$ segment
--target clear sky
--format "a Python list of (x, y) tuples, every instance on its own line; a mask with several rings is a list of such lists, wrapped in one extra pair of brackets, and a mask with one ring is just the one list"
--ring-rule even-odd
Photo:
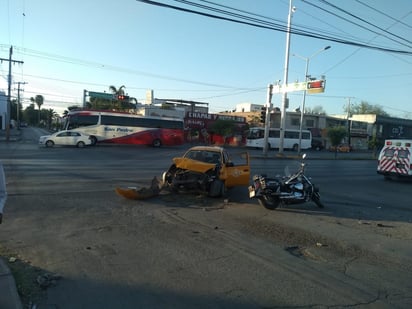
[[(289, 0), (190, 0), (197, 4), (205, 5), (243, 15), (236, 20), (268, 25), (272, 30), (189, 13), (132, 0), (107, 1), (95, 0), (58, 1), (54, 0), (0, 0), (0, 58), (8, 58), (10, 46), (14, 46), (13, 60), (25, 61), (23, 65), (13, 64), (13, 89), (17, 89), (17, 82), (27, 82), (22, 93), (26, 107), (30, 98), (40, 93), (46, 99), (43, 108), (53, 108), (60, 113), (70, 105), (83, 103), (83, 90), (105, 92), (112, 85), (119, 87), (125, 84), (127, 93), (143, 103), (148, 89), (153, 89), (155, 98), (193, 100), (210, 103), (210, 112), (217, 112), (234, 109), (236, 104), (248, 102), (256, 104), (265, 104), (267, 85), (283, 79), (285, 66), (286, 33), (276, 30), (286, 28), (289, 8)], [(288, 82), (304, 81), (306, 58), (310, 58), (308, 71), (311, 76), (326, 76), (326, 89), (324, 93), (306, 96), (306, 106), (310, 108), (321, 106), (329, 114), (343, 113), (343, 109), (349, 102), (357, 104), (363, 101), (383, 107), (385, 111), (394, 116), (412, 118), (412, 0), (292, 0), (296, 8), (292, 18), (292, 28), (305, 35), (291, 34)], [(153, 1), (231, 18), (235, 17), (191, 6), (175, 0), (155, 0)], [(7, 92), (8, 61), (0, 62), (0, 90)], [(289, 93), (290, 109), (298, 108), (302, 100), (302, 92)], [(281, 105), (281, 95), (274, 95), (272, 102), (276, 107)], [(329, 37), (333, 40), (307, 37), (308, 33)], [(367, 46), (361, 47), (340, 43), (342, 40)], [(316, 54), (327, 45), (332, 48)], [(246, 20), (245, 15), (259, 20)]]

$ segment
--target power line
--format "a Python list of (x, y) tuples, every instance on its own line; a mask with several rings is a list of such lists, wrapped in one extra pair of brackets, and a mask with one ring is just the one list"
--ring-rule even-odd
[[(303, 2), (318, 9), (334, 16), (345, 21), (357, 26), (363, 29), (379, 35), (381, 35), (387, 38), (392, 41), (410, 48), (411, 46), (400, 42), (391, 38), (380, 33), (370, 29), (364, 26), (354, 22), (348, 19), (330, 11), (320, 6), (314, 4), (305, 0), (300, 0)], [(351, 16), (355, 16), (335, 6), (334, 7), (339, 9), (339, 10), (351, 15)], [(329, 3), (327, 2), (322, 0), (318, 0), (325, 3)]]
[[(281, 26), (261, 20), (252, 22), (225, 17), (203, 12), (193, 10), (181, 7), (157, 2), (149, 0), (136, 0), (136, 1), (152, 5), (176, 10), (212, 18), (256, 27), (271, 30), (277, 31), (286, 32), (285, 26)], [(374, 45), (369, 45), (364, 43), (352, 41), (324, 35), (318, 33), (310, 32), (306, 30), (292, 28), (290, 31), (292, 34), (324, 40), (338, 43), (366, 48), (371, 49), (378, 50), (386, 52), (395, 53), (406, 55), (412, 55), (412, 51), (401, 50), (390, 48)], [(244, 16), (243, 15), (244, 19), (250, 20), (250, 17)], [(226, 15), (233, 15), (233, 13), (229, 13)]]
[[(409, 28), (412, 28), (412, 26), (405, 23), (400, 20), (396, 19), (389, 15), (371, 6), (370, 6), (359, 0), (354, 0), (357, 2), (366, 7), (387, 17), (392, 20), (396, 21), (396, 22), (405, 26)], [(410, 11), (404, 16), (407, 16), (411, 14), (412, 12), (412, 11)]]
[[(412, 41), (410, 41), (404, 38), (386, 30), (362, 18), (358, 17), (358, 16), (343, 9), (337, 6), (332, 4), (329, 2), (325, 0), (319, 0), (319, 1), (328, 5), (352, 17), (376, 28), (388, 34), (405, 41), (405, 42), (412, 43)], [(394, 41), (408, 47), (412, 47), (410, 45), (406, 45), (399, 42), (395, 40), (392, 41)], [(361, 28), (363, 28), (374, 33), (379, 34), (374, 31), (371, 30), (364, 27)], [(385, 37), (391, 40), (393, 39), (381, 34), (380, 35)], [(356, 25), (358, 24), (351, 22)]]
[(54, 61), (63, 62), (90, 67), (98, 68), (98, 69), (114, 71), (118, 72), (145, 76), (187, 83), (213, 87), (222, 88), (232, 89), (236, 89), (236, 87), (228, 85), (222, 85), (211, 83), (190, 80), (172, 77), (170, 76), (156, 74), (125, 68), (88, 61), (74, 58), (47, 53), (30, 49), (22, 49), (17, 47), (16, 50), (22, 54)]

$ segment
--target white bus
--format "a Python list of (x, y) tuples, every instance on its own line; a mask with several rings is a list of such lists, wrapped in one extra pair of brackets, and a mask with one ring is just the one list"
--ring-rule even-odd
[(79, 110), (68, 113), (64, 129), (70, 129), (89, 134), (94, 144), (98, 142), (118, 144), (130, 144), (151, 145), (158, 148), (162, 145), (180, 145), (184, 143), (184, 124), (183, 119), (176, 119), (157, 117), (149, 117), (119, 112), (114, 112), (87, 110)]
[[(264, 148), (264, 128), (260, 127), (253, 127), (249, 129), (249, 131), (246, 140), (246, 147), (260, 148)], [(291, 149), (297, 151), (299, 144), (299, 136), (300, 130), (286, 129), (284, 136), (284, 142), (283, 149)], [(269, 132), (268, 143), (268, 148), (279, 148), (280, 140), (280, 128), (270, 128)], [(311, 148), (312, 140), (312, 133), (308, 130), (302, 130), (301, 149), (307, 149)]]

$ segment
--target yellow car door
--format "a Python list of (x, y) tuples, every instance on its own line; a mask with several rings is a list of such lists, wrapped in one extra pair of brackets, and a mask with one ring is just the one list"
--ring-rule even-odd
[(238, 186), (245, 186), (249, 185), (250, 177), (250, 164), (249, 155), (247, 152), (239, 153), (239, 158), (235, 161), (230, 161), (225, 163), (222, 168), (220, 174), (220, 179), (224, 181), (227, 188)]

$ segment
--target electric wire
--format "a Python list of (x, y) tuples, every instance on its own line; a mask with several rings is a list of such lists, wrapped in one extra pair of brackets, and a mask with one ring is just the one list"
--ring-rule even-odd
[[(318, 0), (348, 15), (352, 17), (376, 28), (386, 33), (402, 40), (403, 40), (408, 43), (412, 43), (412, 41), (406, 39), (406, 38), (399, 36), (380, 27), (354, 14), (349, 12), (348, 11), (336, 6), (329, 2), (325, 0)], [(380, 35), (390, 39), (390, 38), (384, 35), (380, 34)], [(412, 47), (409, 45), (407, 45), (401, 44), (408, 47)], [(372, 30), (368, 29), (366, 29), (370, 31)], [(373, 31), (372, 31), (372, 32), (376, 33)]]
[[(257, 22), (239, 20), (227, 17), (220, 16), (209, 13), (197, 11), (181, 7), (149, 0), (136, 0), (136, 1), (156, 6), (162, 7), (194, 14), (212, 18), (256, 27), (271, 30), (286, 32), (288, 31), (283, 25), (281, 26), (265, 21), (261, 21), (261, 23), (255, 23)], [(297, 29), (292, 27), (289, 32), (296, 35), (314, 38), (323, 40), (332, 41), (338, 43), (355, 46), (361, 47), (393, 53), (397, 53), (407, 55), (412, 55), (412, 51), (401, 50), (392, 48), (373, 45), (369, 45), (364, 43), (352, 41), (324, 35), (304, 30)], [(179, 2), (183, 1), (188, 4), (191, 1), (178, 0), (174, 0)], [(250, 16), (245, 18), (248, 20), (251, 20)], [(198, 3), (193, 5), (198, 6)], [(227, 14), (232, 16), (232, 13)]]
[[(340, 16), (339, 15), (320, 6), (310, 2), (306, 0), (300, 0), (303, 2), (318, 9), (328, 13), (338, 18), (348, 22), (370, 32), (383, 36), (392, 41), (407, 47), (411, 48), (411, 45), (408, 45), (383, 34), (375, 31), (364, 26), (360, 24), (354, 22), (344, 17)], [(338, 8), (341, 11), (353, 17), (355, 15), (348, 12), (333, 5), (334, 8)], [(323, 0), (318, 0), (323, 3), (328, 4), (328, 2)], [(407, 42), (412, 43), (412, 42), (401, 37), (400, 37), (402, 40), (406, 40)], [(361, 20), (365, 22), (366, 22), (364, 19), (360, 19), (358, 16), (357, 19)], [(372, 24), (373, 25), (372, 23), (367, 22), (368, 24)], [(381, 29), (380, 26), (379, 29)]]
[[(277, 24), (269, 23), (266, 21), (253, 18), (253, 19), (247, 16), (238, 14), (234, 15), (233, 13), (216, 9), (209, 6), (203, 6), (193, 2), (186, 0), (174, 0), (174, 1), (192, 5), (193, 6), (200, 7), (211, 10), (216, 11), (227, 14), (233, 16), (246, 18), (246, 19), (251, 21), (265, 23), (263, 24), (270, 25), (274, 25), (279, 27), (278, 29), (282, 31), (287, 29), (286, 28), (286, 27), (282, 25)], [(316, 33), (310, 32), (306, 30), (297, 29), (297, 31), (301, 32), (302, 35), (305, 35), (305, 31), (309, 36), (312, 35), (316, 35)], [(229, 7), (232, 10), (236, 10), (236, 9)], [(210, 3), (214, 2), (208, 1), (206, 2)], [(256, 15), (254, 14), (248, 13), (248, 14), (252, 15)], [(293, 27), (296, 28), (296, 25)], [(372, 31), (370, 30), (365, 27), (366, 29)], [(242, 11), (240, 12), (244, 12), (246, 11)], [(305, 2), (304, 0), (301, 1)], [(333, 15), (337, 16), (336, 14)], [(139, 1), (141, 0), (136, 0)], [(323, 0), (318, 0), (321, 1)], [(217, 5), (219, 4), (214, 4)]]
[[(395, 21), (400, 24), (409, 28), (412, 28), (412, 26), (405, 23), (400, 20), (396, 19), (382, 11), (375, 8), (359, 0), (355, 0), (355, 1), (368, 8), (383, 15), (392, 20)], [(412, 12), (412, 11), (409, 11), (406, 16), (411, 14)]]

